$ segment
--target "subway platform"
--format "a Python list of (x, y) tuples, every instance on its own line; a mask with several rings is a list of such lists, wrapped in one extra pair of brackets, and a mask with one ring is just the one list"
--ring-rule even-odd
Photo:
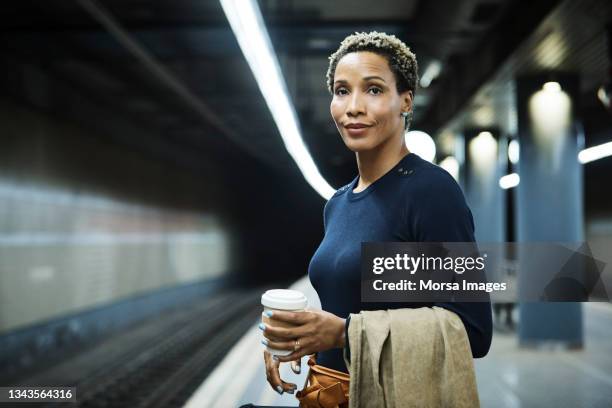
[[(612, 403), (612, 316), (612, 305), (608, 303), (584, 303), (584, 323), (585, 347), (581, 350), (542, 349), (534, 350), (519, 348), (515, 332), (499, 329), (495, 331), (491, 348), (486, 358), (474, 360), (481, 406), (500, 408), (541, 407), (609, 407)], [(260, 342), (261, 331), (256, 327), (259, 321), (255, 321), (246, 333), (196, 391), (186, 403), (185, 408), (220, 407), (218, 408), (234, 408), (246, 403), (264, 405), (299, 406), (295, 396), (290, 394), (279, 395), (267, 384), (263, 360), (263, 347)], [(298, 375), (292, 372), (288, 364), (281, 364), (281, 379), (297, 384), (299, 389), (303, 386), (306, 378), (307, 365), (305, 356), (302, 361), (302, 372)], [(290, 287), (302, 291), (308, 296), (310, 308), (321, 307), (316, 293), (305, 276)]]

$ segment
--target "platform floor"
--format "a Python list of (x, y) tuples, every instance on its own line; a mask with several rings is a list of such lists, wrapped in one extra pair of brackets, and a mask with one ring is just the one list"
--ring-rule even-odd
[[(585, 347), (582, 351), (550, 350), (527, 350), (518, 348), (515, 333), (495, 331), (491, 350), (486, 358), (475, 360), (476, 375), (482, 407), (500, 408), (537, 407), (612, 407), (612, 305), (608, 303), (584, 303)], [(266, 382), (263, 360), (263, 347), (260, 342), (261, 333), (257, 326), (258, 322), (254, 322), (251, 328), (193, 395), (184, 407), (191, 408), (234, 408), (243, 404), (299, 406), (292, 394), (278, 395)], [(302, 362), (302, 372), (299, 376), (292, 372), (288, 364), (281, 364), (281, 378), (297, 384), (299, 389), (303, 386), (306, 375), (306, 356)], [(307, 294), (311, 307), (320, 307), (317, 294), (305, 277), (291, 286)]]

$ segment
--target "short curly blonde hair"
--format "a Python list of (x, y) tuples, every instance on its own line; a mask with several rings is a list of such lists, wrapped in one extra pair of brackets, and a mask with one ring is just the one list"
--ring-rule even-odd
[(328, 91), (333, 95), (333, 87), (335, 71), (338, 63), (342, 57), (352, 52), (363, 51), (368, 51), (376, 53), (388, 59), (389, 66), (395, 77), (398, 93), (402, 93), (408, 90), (412, 91), (413, 96), (416, 91), (418, 80), (418, 67), (416, 56), (406, 44), (393, 35), (373, 31), (368, 33), (360, 32), (347, 36), (341, 43), (337, 51), (332, 54), (329, 58), (329, 67), (326, 75)]

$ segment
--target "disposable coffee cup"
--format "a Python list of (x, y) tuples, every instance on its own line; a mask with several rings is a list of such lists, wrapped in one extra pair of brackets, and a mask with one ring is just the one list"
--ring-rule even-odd
[[(277, 320), (268, 318), (265, 314), (266, 311), (270, 311), (274, 312), (275, 310), (286, 311), (304, 311), (307, 306), (307, 297), (301, 292), (296, 290), (282, 289), (274, 289), (270, 290), (267, 290), (262, 296), (261, 300), (264, 310), (262, 314), (262, 321), (267, 325), (274, 327), (281, 327), (285, 328), (294, 326), (290, 323), (282, 322)], [(284, 356), (291, 354), (294, 350), (278, 350), (266, 346), (266, 350), (273, 355)]]

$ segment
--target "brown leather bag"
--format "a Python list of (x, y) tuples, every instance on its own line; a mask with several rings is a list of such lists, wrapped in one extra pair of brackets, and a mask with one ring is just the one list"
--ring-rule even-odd
[(310, 356), (308, 363), (310, 369), (303, 390), (297, 392), (296, 396), (300, 403), (299, 407), (304, 408), (348, 408), (349, 386), (349, 375), (339, 371), (316, 364), (314, 356)]

